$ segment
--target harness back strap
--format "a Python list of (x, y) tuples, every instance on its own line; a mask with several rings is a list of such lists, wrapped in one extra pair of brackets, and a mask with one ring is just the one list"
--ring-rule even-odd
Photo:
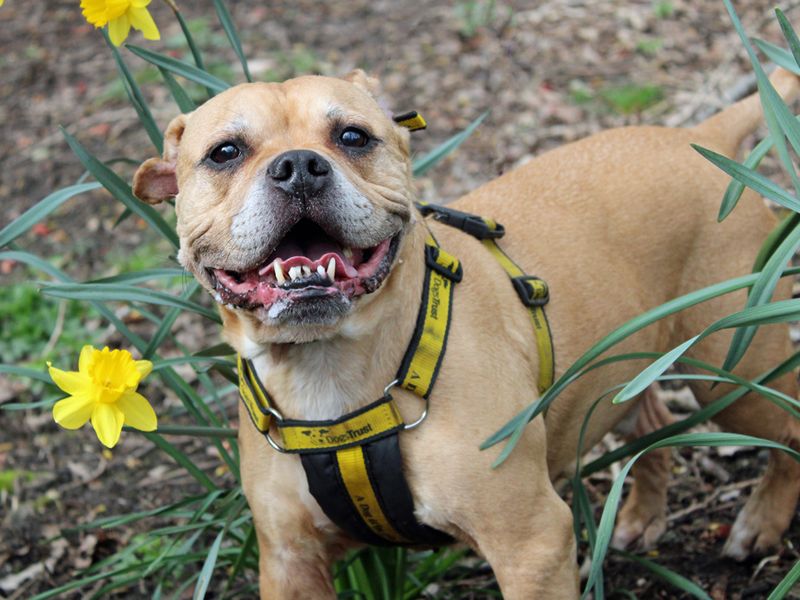
[[(427, 400), (438, 373), (445, 350), (452, 309), (453, 285), (462, 279), (462, 269), (458, 260), (441, 249), (433, 237), (428, 237), (425, 248), (426, 266), (420, 308), (412, 338), (396, 377), (378, 401), (335, 420), (325, 421), (303, 421), (284, 419), (275, 411), (270, 395), (260, 382), (250, 361), (238, 358), (240, 395), (253, 423), (266, 437), (269, 443), (281, 451), (300, 454), (307, 477), (310, 491), (330, 519), (355, 538), (374, 545), (416, 544), (423, 545), (441, 545), (453, 541), (449, 535), (419, 523), (414, 516), (412, 495), (405, 479), (397, 434), (406, 427), (388, 390), (393, 385), (399, 385)], [(278, 446), (269, 435), (273, 417), (283, 445)]]
[(423, 215), (433, 214), (435, 219), (444, 223), (462, 230), (480, 240), (510, 277), (512, 284), (522, 303), (527, 307), (534, 329), (539, 359), (538, 388), (541, 394), (554, 383), (555, 361), (551, 332), (544, 308), (549, 300), (549, 290), (546, 282), (535, 276), (525, 274), (522, 270), (502, 249), (496, 241), (506, 233), (504, 227), (493, 220), (442, 206), (423, 203), (418, 203), (417, 207)]

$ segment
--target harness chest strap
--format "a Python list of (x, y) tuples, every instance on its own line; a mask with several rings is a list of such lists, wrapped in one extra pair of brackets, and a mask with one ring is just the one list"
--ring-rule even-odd
[[(426, 268), (420, 307), (414, 333), (396, 377), (379, 400), (339, 419), (328, 421), (302, 421), (283, 419), (275, 408), (271, 397), (258, 378), (250, 361), (238, 357), (240, 394), (254, 425), (264, 434), (271, 445), (280, 451), (299, 454), (308, 479), (309, 489), (328, 517), (355, 538), (374, 545), (419, 544), (439, 545), (451, 542), (450, 536), (418, 522), (414, 516), (413, 499), (404, 476), (397, 433), (418, 424), (405, 425), (389, 391), (392, 385), (399, 385), (427, 400), (437, 376), (445, 350), (451, 315), (454, 284), (460, 281), (462, 271), (459, 261), (441, 249), (431, 236), (425, 246)], [(281, 439), (280, 446), (269, 435), (273, 419)]]

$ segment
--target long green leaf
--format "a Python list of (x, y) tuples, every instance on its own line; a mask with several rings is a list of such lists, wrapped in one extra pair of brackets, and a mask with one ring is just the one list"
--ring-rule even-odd
[(690, 144), (694, 149), (719, 168), (763, 196), (795, 212), (800, 212), (800, 201), (795, 197), (789, 194), (775, 182), (755, 171), (725, 156), (695, 144)]
[(117, 284), (100, 284), (79, 283), (75, 284), (62, 284), (58, 285), (46, 284), (41, 291), (48, 296), (78, 300), (89, 300), (103, 302), (109, 301), (138, 302), (179, 308), (200, 314), (217, 323), (221, 323), (219, 316), (215, 311), (198, 304), (167, 293), (131, 285)]
[[(551, 388), (547, 390), (543, 396), (518, 413), (501, 428), (481, 444), (481, 449), (486, 449), (512, 436), (494, 463), (494, 467), (501, 464), (513, 449), (515, 440), (521, 436), (521, 431), (529, 421), (545, 410), (574, 379), (581, 370), (607, 350), (626, 338), (647, 326), (667, 316), (708, 300), (752, 285), (758, 279), (758, 274), (749, 274), (703, 288), (667, 302), (644, 313), (626, 322), (594, 344), (561, 375)], [(800, 268), (786, 269), (784, 276), (792, 275), (800, 273)]]
[[(718, 222), (721, 222), (731, 213), (738, 203), (745, 188), (745, 184), (736, 179), (732, 179), (725, 191), (720, 207), (718, 218)], [(754, 170), (758, 167), (765, 156), (773, 146), (772, 138), (768, 137), (760, 141), (742, 163), (744, 167)]]
[(171, 73), (162, 67), (158, 67), (159, 71), (167, 86), (181, 113), (189, 113), (195, 110), (196, 106), (194, 102), (183, 88)]
[[(167, 313), (151, 338), (149, 343), (142, 355), (144, 359), (150, 359), (170, 332), (175, 321), (182, 313), (184, 309), (180, 307), (173, 307)], [(200, 285), (195, 279), (180, 296), (181, 300), (187, 301), (200, 289)]]
[(17, 366), (18, 365), (0, 364), (0, 373), (4, 373), (20, 377), (40, 381), (52, 385), (53, 383), (48, 373), (43, 370)]
[(461, 132), (455, 135), (429, 152), (429, 153), (413, 162), (413, 173), (416, 178), (423, 175), (440, 161), (452, 152), (471, 136), (472, 134), (488, 115), (490, 111), (485, 111), (467, 127)]
[(653, 444), (630, 459), (621, 470), (614, 482), (606, 500), (600, 522), (597, 531), (597, 537), (594, 551), (592, 555), (592, 564), (589, 576), (582, 597), (586, 598), (598, 580), (611, 538), (625, 479), (633, 466), (641, 456), (652, 450), (665, 447), (706, 446), (754, 446), (782, 450), (800, 462), (800, 453), (788, 447), (773, 441), (745, 435), (737, 434), (711, 432), (713, 433), (700, 433), (682, 434), (670, 437)]
[(753, 41), (760, 50), (773, 62), (777, 65), (795, 74), (800, 76), (800, 66), (798, 66), (790, 52), (771, 43), (758, 39), (753, 39)]
[(0, 230), (0, 247), (6, 246), (22, 235), (35, 224), (48, 216), (66, 201), (75, 196), (101, 187), (100, 183), (85, 183), (66, 187), (50, 194), (35, 204), (16, 219)]
[(90, 280), (86, 283), (100, 284), (128, 283), (128, 284), (161, 279), (172, 279), (186, 277), (188, 273), (182, 269), (172, 268), (162, 268), (160, 269), (146, 269)]
[(104, 27), (102, 33), (107, 45), (111, 50), (116, 63), (123, 86), (130, 102), (137, 114), (140, 122), (154, 145), (158, 154), (161, 155), (163, 151), (163, 136), (160, 129), (156, 123), (136, 81), (124, 62), (117, 47), (111, 41), (108, 33)]
[(222, 80), (198, 68), (168, 56), (164, 55), (133, 45), (125, 45), (129, 50), (144, 60), (148, 62), (189, 80), (202, 85), (218, 93), (227, 89), (231, 86)]
[[(771, 300), (777, 283), (783, 270), (800, 245), (800, 226), (796, 226), (788, 235), (768, 260), (759, 277), (751, 289), (746, 304), (746, 308), (763, 305)], [(757, 325), (735, 329), (733, 337), (727, 355), (722, 368), (731, 371), (742, 359), (757, 331)]]
[(767, 600), (782, 600), (794, 587), (800, 579), (800, 560), (798, 560), (789, 572), (773, 590), (768, 597)]
[(635, 397), (650, 385), (656, 377), (665, 371), (676, 359), (697, 342), (715, 332), (727, 328), (783, 322), (800, 318), (800, 300), (791, 299), (745, 309), (722, 318), (709, 326), (698, 335), (688, 340), (666, 354), (640, 373), (621, 391), (617, 394), (613, 401), (615, 403), (625, 402)]
[(248, 82), (252, 82), (252, 78), (248, 66), (247, 61), (241, 46), (240, 40), (230, 14), (225, 3), (220, 0), (213, 0), (214, 5), (216, 12), (230, 43), (242, 66), (243, 71)]
[(137, 199), (133, 194), (129, 185), (111, 170), (93, 156), (71, 135), (61, 127), (62, 133), (70, 147), (87, 170), (118, 200), (148, 223), (151, 227), (162, 234), (175, 248), (179, 247), (178, 237), (174, 230), (161, 216), (155, 209)]
[(614, 552), (621, 555), (627, 559), (640, 565), (648, 570), (661, 579), (678, 589), (689, 594), (693, 597), (702, 600), (711, 600), (711, 597), (701, 588), (697, 584), (674, 571), (647, 559), (628, 552), (620, 551)]

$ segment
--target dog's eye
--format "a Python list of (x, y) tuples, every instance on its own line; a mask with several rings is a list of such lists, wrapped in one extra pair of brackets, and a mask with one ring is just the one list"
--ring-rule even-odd
[(369, 135), (364, 131), (355, 127), (346, 127), (340, 135), (340, 141), (343, 146), (361, 148), (365, 146), (369, 143), (370, 139)]
[(213, 162), (219, 164), (223, 164), (234, 160), (240, 156), (241, 152), (237, 146), (229, 142), (225, 142), (214, 148), (209, 155), (209, 159)]

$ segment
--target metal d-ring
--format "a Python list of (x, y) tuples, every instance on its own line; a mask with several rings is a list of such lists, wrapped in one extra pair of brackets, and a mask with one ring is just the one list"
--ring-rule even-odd
[[(410, 430), (419, 426), (428, 416), (429, 404), (429, 399), (425, 397), (425, 407), (422, 413), (418, 419), (411, 423), (403, 425), (403, 430)], [(399, 380), (395, 379), (390, 382), (384, 389), (384, 399), (392, 399), (390, 392), (391, 388), (392, 388), (399, 384)]]
[[(268, 428), (264, 433), (264, 435), (268, 443), (272, 448), (281, 453), (287, 453), (288, 451), (277, 443), (271, 436)], [(284, 419), (280, 412), (269, 406), (261, 407), (267, 412), (275, 419), (277, 424), (285, 420)]]

